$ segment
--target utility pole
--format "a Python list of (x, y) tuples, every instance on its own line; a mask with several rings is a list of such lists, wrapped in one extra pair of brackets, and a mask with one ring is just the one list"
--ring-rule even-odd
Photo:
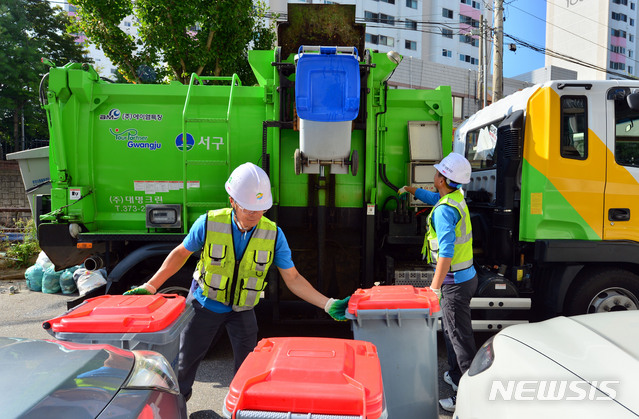
[(484, 46), (483, 51), (484, 55), (483, 60), (483, 107), (486, 107), (487, 103), (487, 89), (488, 71), (489, 61), (488, 56), (489, 58), (488, 51), (488, 29), (487, 20), (482, 14), (481, 18), (484, 23), (484, 33), (483, 38)]
[(493, 46), (493, 103), (502, 98), (503, 96), (503, 0), (494, 0), (494, 23)]
[[(479, 36), (480, 34), (479, 43), (479, 67), (477, 84), (478, 88), (478, 95), (480, 99), (483, 98), (484, 66), (484, 43), (485, 31), (483, 15), (480, 15), (480, 29)], [(481, 108), (485, 107), (485, 98), (484, 100), (484, 104)]]

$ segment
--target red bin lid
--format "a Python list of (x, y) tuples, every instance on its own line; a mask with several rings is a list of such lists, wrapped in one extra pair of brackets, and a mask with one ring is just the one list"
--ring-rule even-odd
[(62, 332), (79, 333), (126, 333), (157, 332), (167, 328), (181, 315), (185, 308), (185, 298), (177, 295), (158, 295), (106, 295), (92, 298), (61, 316), (48, 321), (42, 325), (56, 333)]
[(376, 419), (381, 417), (385, 410), (381, 369), (376, 347), (370, 342), (343, 339), (291, 337), (262, 339), (242, 364), (231, 383), (225, 401), (226, 410), (233, 414), (241, 410), (256, 410), (270, 412), (291, 412), (305, 414), (347, 415), (362, 416), (368, 419)]
[(439, 301), (437, 297), (430, 288), (416, 288), (410, 285), (386, 285), (384, 286), (377, 286), (367, 289), (359, 289), (351, 296), (348, 306), (348, 312), (354, 315), (360, 310), (401, 309), (429, 309), (431, 314), (435, 313), (440, 311)]

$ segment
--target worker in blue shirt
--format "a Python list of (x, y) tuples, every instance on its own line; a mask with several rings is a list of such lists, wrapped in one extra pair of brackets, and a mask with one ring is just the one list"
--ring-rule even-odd
[[(434, 206), (428, 217), (428, 231), (425, 238), (422, 254), (428, 262), (435, 265), (435, 272), (430, 288), (439, 298), (443, 316), (442, 321), (448, 356), (449, 370), (444, 373), (444, 381), (452, 386), (456, 392), (461, 377), (469, 368), (476, 351), (476, 347), (472, 327), (470, 301), (477, 288), (478, 281), (473, 262), (472, 239), (472, 229), (469, 212), (460, 187), (470, 181), (471, 167), (467, 159), (458, 153), (451, 153), (433, 167), (437, 170), (434, 179), (434, 186), (438, 192), (433, 192), (410, 186), (405, 186), (398, 191), (401, 195), (407, 191), (421, 201)], [(451, 412), (455, 410), (456, 396), (438, 401), (443, 409)]]
[(251, 163), (245, 163), (235, 168), (225, 185), (231, 207), (207, 212), (198, 218), (181, 244), (174, 248), (151, 279), (140, 287), (130, 290), (125, 294), (154, 294), (161, 285), (184, 265), (192, 253), (202, 250), (187, 301), (193, 306), (195, 314), (181, 334), (178, 364), (178, 379), (181, 393), (189, 400), (198, 366), (206, 354), (220, 327), (226, 328), (234, 352), (235, 372), (257, 344), (257, 321), (253, 308), (258, 303), (267, 284), (267, 273), (270, 266), (275, 264), (287, 286), (296, 296), (324, 310), (336, 320), (344, 320), (348, 298), (339, 301), (325, 296), (315, 289), (297, 270), (291, 258), (291, 252), (284, 234), (275, 223), (263, 216), (272, 205), (271, 185), (267, 174), (259, 167)]

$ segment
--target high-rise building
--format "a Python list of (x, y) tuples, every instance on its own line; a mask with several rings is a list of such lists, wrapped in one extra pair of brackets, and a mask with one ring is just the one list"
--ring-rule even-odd
[(639, 74), (637, 58), (637, 16), (637, 0), (558, 0), (553, 2), (547, 2), (546, 31), (546, 48), (554, 53), (566, 55), (566, 59), (546, 54), (545, 66), (557, 66), (577, 71), (579, 79), (620, 79), (626, 76), (635, 76)]
[(356, 4), (356, 21), (366, 23), (366, 47), (381, 52), (395, 51), (404, 56), (456, 67), (475, 70), (479, 63), (479, 32), (481, 16), (492, 22), (491, 11), (486, 9), (482, 0), (338, 0), (334, 1), (322, 0), (269, 0), (268, 4), (272, 12), (285, 16), (288, 3), (339, 4)]

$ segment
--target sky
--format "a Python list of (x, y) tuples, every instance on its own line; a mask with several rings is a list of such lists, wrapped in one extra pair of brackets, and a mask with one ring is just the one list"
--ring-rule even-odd
[(510, 51), (509, 46), (514, 41), (506, 36), (506, 33), (536, 46), (545, 47), (545, 32), (546, 0), (504, 0), (504, 51), (503, 55), (504, 77), (512, 77), (543, 67), (545, 63), (544, 53), (537, 52), (517, 44), (516, 52)]

